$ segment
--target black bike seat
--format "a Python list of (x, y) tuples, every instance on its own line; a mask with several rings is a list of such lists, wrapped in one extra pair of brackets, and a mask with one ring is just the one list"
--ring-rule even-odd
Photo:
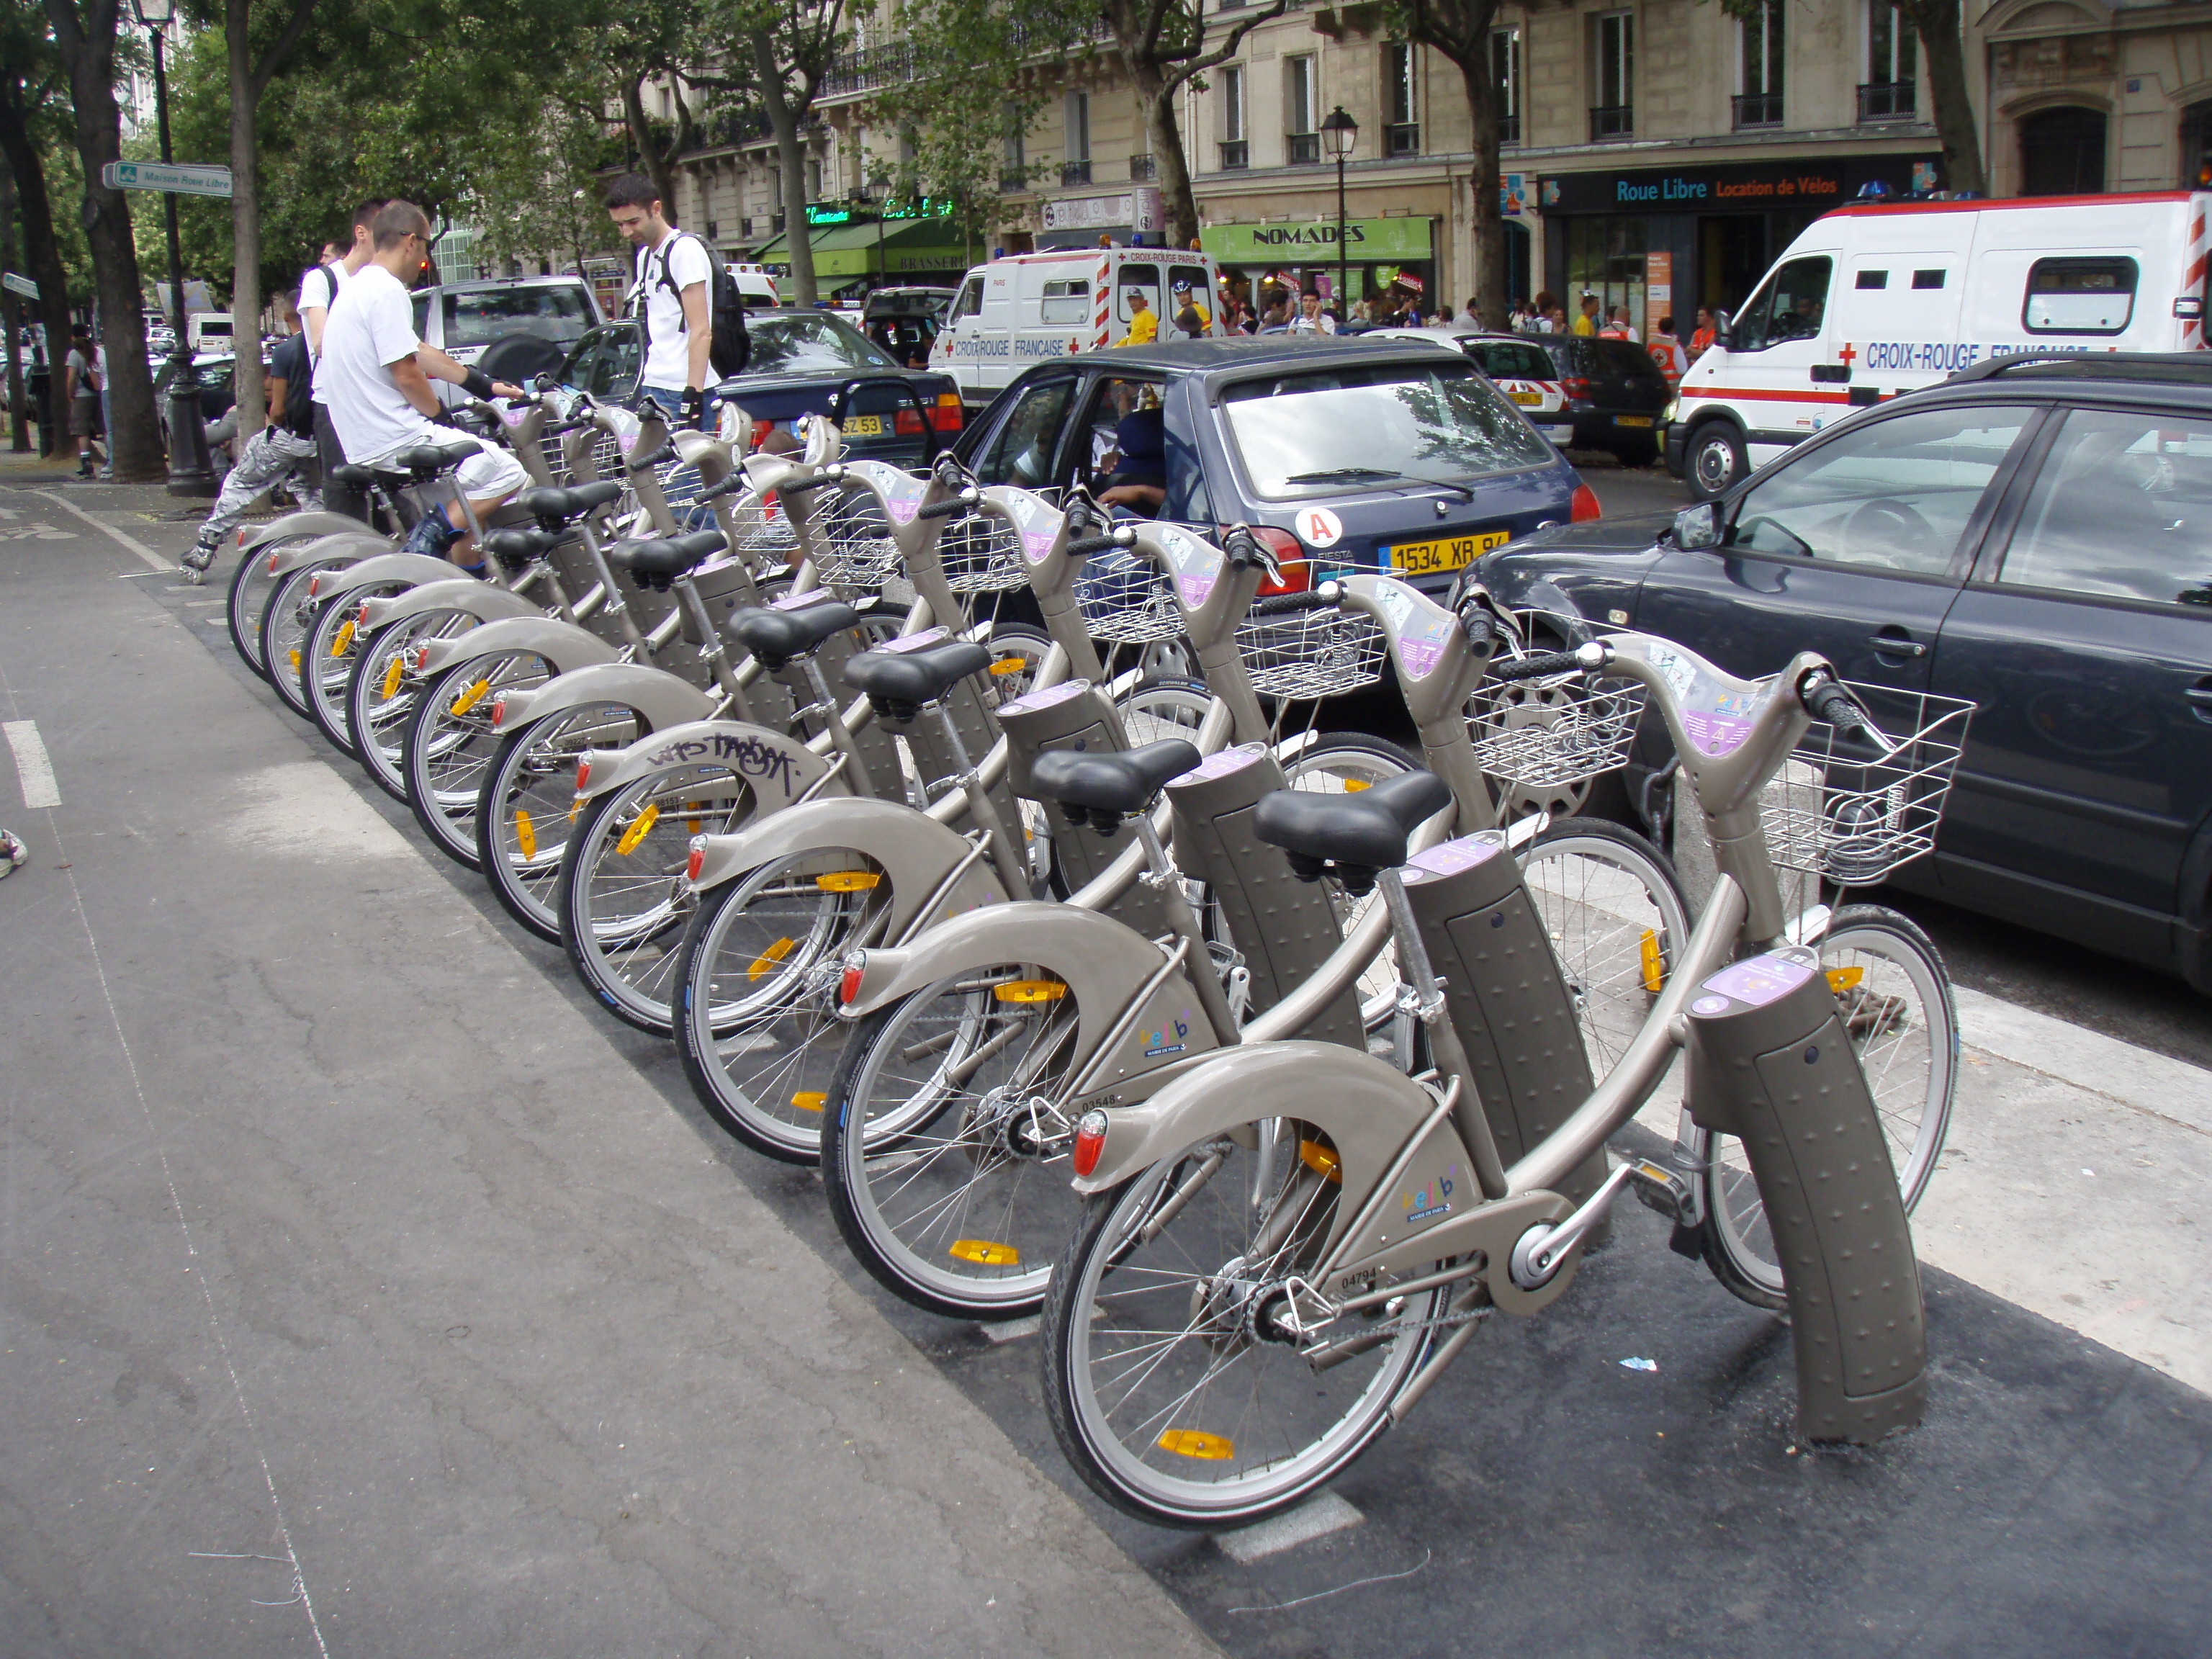
[(772, 670), (781, 668), (791, 659), (809, 653), (833, 635), (858, 624), (858, 612), (850, 605), (829, 597), (817, 601), (793, 607), (750, 606), (734, 610), (723, 625), (729, 635)]
[(537, 527), (524, 526), (497, 529), (487, 532), (482, 544), (505, 564), (519, 566), (550, 550), (561, 540), (557, 533)]
[(366, 490), (377, 484), (381, 475), (367, 467), (348, 464), (331, 467), (329, 476), (335, 481), (357, 489)]
[(958, 680), (988, 668), (991, 653), (981, 644), (949, 639), (939, 643), (907, 650), (880, 647), (854, 655), (845, 665), (844, 676), (848, 684), (868, 696), (872, 705), (894, 718), (908, 718), (921, 705), (937, 701)]
[(619, 500), (623, 486), (611, 481), (583, 484), (566, 489), (547, 486), (536, 488), (520, 493), (514, 502), (549, 527), (555, 527), (581, 517), (591, 510)]
[(1254, 815), (1254, 832), (1260, 840), (1291, 854), (1294, 861), (1330, 862), (1365, 871), (1394, 867), (1406, 861), (1407, 836), (1420, 823), (1452, 803), (1449, 787), (1433, 774), (1418, 770), (1384, 781), (1358, 793), (1322, 793), (1278, 789), (1261, 797)]
[(483, 452), (480, 445), (472, 441), (418, 445), (402, 451), (393, 458), (399, 466), (417, 476), (427, 477), (459, 466)]
[(692, 532), (667, 538), (621, 542), (607, 552), (609, 562), (655, 585), (665, 585), (670, 579), (684, 574), (727, 545), (721, 531), (718, 529)]
[(1036, 756), (1030, 769), (1034, 793), (1066, 806), (1115, 815), (1129, 815), (1141, 811), (1168, 781), (1200, 765), (1200, 750), (1187, 739), (1167, 738), (1123, 751), (1048, 750)]

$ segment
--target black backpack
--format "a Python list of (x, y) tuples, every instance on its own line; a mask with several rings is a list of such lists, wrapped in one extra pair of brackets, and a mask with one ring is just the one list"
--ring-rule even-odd
[[(709, 362), (717, 376), (726, 379), (742, 373), (750, 360), (750, 339), (745, 324), (744, 300), (734, 278), (718, 255), (702, 242), (699, 243), (709, 263), (708, 297), (711, 335)], [(669, 275), (669, 263), (676, 241), (687, 232), (672, 234), (663, 245), (657, 283), (681, 299)]]

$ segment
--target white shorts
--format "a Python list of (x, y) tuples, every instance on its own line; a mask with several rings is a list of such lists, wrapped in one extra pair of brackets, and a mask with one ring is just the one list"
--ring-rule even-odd
[[(457, 474), (459, 483), (469, 500), (483, 500), (511, 495), (530, 484), (530, 475), (510, 450), (452, 429), (438, 428), (417, 441), (422, 444), (447, 445), (467, 441), (477, 444), (480, 453), (461, 464)], [(393, 456), (417, 445), (413, 442), (368, 465), (376, 470), (393, 466)]]

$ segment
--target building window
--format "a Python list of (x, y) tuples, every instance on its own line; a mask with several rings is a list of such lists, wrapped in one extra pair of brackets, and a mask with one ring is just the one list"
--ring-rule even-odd
[(1634, 20), (1632, 12), (1603, 13), (1595, 19), (1595, 82), (1596, 95), (1590, 111), (1590, 134), (1592, 142), (1630, 137), (1633, 135)]
[(1416, 51), (1410, 43), (1388, 43), (1383, 46), (1384, 105), (1389, 119), (1386, 126), (1384, 150), (1387, 156), (1411, 155), (1419, 153), (1419, 108), (1416, 82)]
[(1091, 137), (1088, 92), (1078, 90), (1066, 94), (1064, 106), (1064, 153), (1060, 181), (1063, 186), (1086, 185), (1091, 182)]
[(1758, 9), (1739, 15), (1737, 26), (1740, 43), (1738, 67), (1740, 89), (1734, 101), (1734, 125), (1738, 130), (1783, 125), (1784, 27), (1782, 0), (1766, 0)]
[(1862, 123), (1913, 118), (1916, 113), (1917, 36), (1910, 21), (1886, 0), (1874, 0), (1869, 9), (1867, 78), (1858, 88), (1858, 117)]
[(809, 158), (805, 161), (805, 179), (807, 200), (818, 202), (822, 198), (823, 177), (823, 164), (819, 159)]
[(1009, 105), (1005, 114), (1005, 133), (1000, 189), (1004, 193), (1018, 193), (1028, 189), (1029, 177), (1023, 118), (1019, 110)]
[(1316, 129), (1317, 94), (1316, 58), (1306, 54), (1285, 58), (1285, 103), (1287, 161), (1292, 165), (1311, 165), (1320, 161), (1319, 136)]
[(1521, 143), (1521, 38), (1518, 27), (1494, 29), (1491, 35), (1492, 74), (1496, 88), (1496, 104), (1500, 143), (1508, 145)]
[(2076, 106), (2039, 112), (2020, 121), (2022, 197), (2102, 193), (2106, 187), (2106, 117), (2101, 112)]
[(1231, 64), (1220, 70), (1219, 106), (1221, 167), (1224, 170), (1243, 169), (1250, 166), (1247, 116), (1245, 70), (1242, 64)]

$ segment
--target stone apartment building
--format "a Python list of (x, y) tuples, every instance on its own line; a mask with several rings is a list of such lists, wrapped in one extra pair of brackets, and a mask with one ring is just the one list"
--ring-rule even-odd
[[(1807, 222), (1875, 184), (1899, 194), (1942, 184), (1926, 77), (1913, 35), (1886, 0), (1771, 0), (1756, 19), (1737, 19), (1711, 0), (1593, 0), (1501, 9), (1492, 50), (1505, 112), (1501, 178), (1477, 180), (1460, 71), (1432, 52), (1391, 40), (1379, 4), (1306, 2), (1250, 33), (1236, 58), (1183, 93), (1178, 111), (1207, 252), (1240, 277), (1335, 288), (1338, 179), (1318, 137), (1322, 119), (1341, 105), (1359, 127), (1345, 177), (1346, 276), (1354, 298), (1403, 272), (1456, 307), (1472, 289), (1472, 191), (1498, 188), (1506, 210), (1514, 291), (1626, 304), (1640, 325), (1704, 304), (1734, 306)], [(2057, 194), (2212, 185), (2212, 9), (2200, 3), (2108, 4), (2106, 0), (1968, 0), (1969, 69), (1992, 194)], [(999, 225), (965, 228), (940, 213), (878, 222), (868, 176), (896, 151), (896, 137), (869, 129), (868, 96), (905, 62), (892, 27), (866, 27), (809, 130), (807, 186), (817, 270), (826, 293), (890, 282), (949, 282), (975, 256), (1161, 236), (1155, 162), (1110, 45), (1069, 59), (1058, 92), (1007, 158), (1031, 183), (1007, 196)], [(678, 215), (731, 256), (787, 264), (787, 212), (767, 134), (725, 131), (683, 161)]]

